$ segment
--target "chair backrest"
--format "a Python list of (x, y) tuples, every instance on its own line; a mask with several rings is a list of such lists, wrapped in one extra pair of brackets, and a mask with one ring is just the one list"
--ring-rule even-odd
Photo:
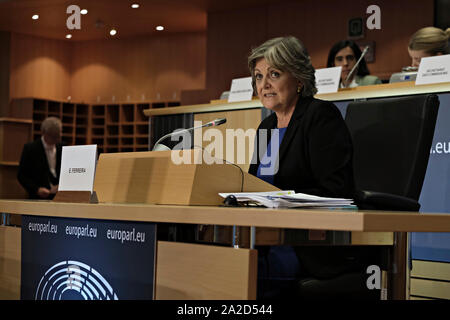
[(352, 136), (354, 148), (354, 172), (356, 188), (360, 190), (367, 190), (394, 194), (418, 200), (420, 195), (427, 167), (438, 112), (439, 100), (436, 95), (429, 94), (404, 97), (379, 99), (374, 100), (353, 102), (348, 105), (345, 120)]

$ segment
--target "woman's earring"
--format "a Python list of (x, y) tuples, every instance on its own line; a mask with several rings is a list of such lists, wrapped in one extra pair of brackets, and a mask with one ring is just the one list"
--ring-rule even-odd
[(298, 87), (297, 88), (297, 93), (300, 93), (302, 88), (300, 86)]

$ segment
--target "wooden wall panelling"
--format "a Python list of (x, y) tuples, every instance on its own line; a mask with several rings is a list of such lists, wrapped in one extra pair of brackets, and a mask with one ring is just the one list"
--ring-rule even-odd
[(31, 140), (32, 121), (27, 119), (4, 118), (0, 118), (0, 198), (14, 198), (19, 199), (28, 197), (25, 191), (19, 183), (17, 179), (18, 166), (24, 144)]
[[(210, 128), (206, 128), (194, 132), (194, 145), (202, 147), (213, 156), (237, 164), (243, 171), (247, 172), (249, 167), (251, 158), (253, 154), (254, 142), (256, 130), (261, 121), (261, 108), (255, 109), (241, 110), (221, 112), (199, 113), (194, 115), (194, 121), (199, 121), (203, 124), (218, 118), (226, 118), (227, 122), (221, 126)], [(214, 134), (211, 134), (210, 141), (207, 141), (208, 135), (207, 131), (212, 129), (219, 131), (223, 139), (223, 149), (219, 150), (213, 147), (220, 145), (216, 139)], [(227, 157), (227, 130), (231, 133), (235, 133), (236, 137), (233, 142), (229, 142), (230, 146), (233, 146), (233, 151), (228, 150), (228, 155), (234, 155), (233, 159)], [(238, 142), (238, 141), (245, 142), (245, 145)]]
[(20, 287), (21, 265), (21, 228), (0, 226), (0, 300), (16, 300), (20, 299)]
[[(256, 46), (271, 38), (281, 36), (294, 35), (304, 42), (308, 50), (315, 68), (325, 68), (329, 50), (334, 43), (347, 37), (347, 26), (349, 18), (362, 17), (365, 25), (368, 16), (366, 12), (367, 7), (372, 4), (369, 0), (359, 1), (349, 1), (347, 5), (331, 0), (326, 0), (318, 2), (313, 0), (278, 3), (236, 11), (215, 12), (208, 14), (206, 83), (207, 84), (205, 101), (194, 103), (204, 103), (214, 99), (218, 99), (223, 91), (229, 90), (232, 78), (248, 76), (247, 58), (252, 46)], [(401, 68), (410, 64), (410, 60), (407, 51), (407, 44), (411, 35), (421, 27), (433, 25), (433, 14), (434, 6), (432, 0), (418, 1), (401, 0), (397, 1), (381, 0), (376, 3), (381, 8), (381, 30), (365, 30), (365, 38), (360, 41), (375, 41), (375, 62), (368, 64), (371, 73), (387, 80), (392, 73), (401, 71)], [(184, 101), (194, 101), (192, 97), (186, 92)], [(222, 41), (225, 37), (231, 41)]]
[(157, 253), (156, 288), (156, 300), (188, 300), (192, 299), (233, 300), (256, 300), (257, 262), (257, 250), (227, 248), (215, 246), (181, 243), (175, 243), (159, 241)]
[(31, 97), (60, 100), (65, 100), (70, 95), (70, 91), (72, 56), (72, 43), (64, 41), (52, 40), (14, 33), (12, 33), (11, 40), (11, 56), (10, 99), (18, 98)]
[(450, 282), (429, 280), (430, 279), (411, 278), (411, 296), (431, 298), (438, 299), (443, 299), (450, 300)]
[(24, 188), (21, 186), (17, 179), (18, 168), (18, 164), (10, 164), (0, 163), (0, 198), (5, 199), (24, 199), (28, 198), (28, 195)]
[(11, 116), (9, 113), (9, 105), (10, 85), (9, 81), (10, 77), (10, 58), (11, 48), (10, 50), (11, 42), (11, 36), (10, 32), (0, 31), (0, 71), (1, 69), (0, 78), (0, 116)]
[(267, 7), (262, 6), (260, 7), (230, 11), (208, 13), (207, 50), (206, 80), (208, 92), (208, 99), (202, 103), (215, 99), (219, 99), (222, 92), (230, 89), (232, 79), (235, 78), (250, 76), (247, 65), (247, 57), (250, 52), (251, 48), (260, 44), (267, 39)]
[(31, 120), (22, 119), (6, 118), (0, 118), (0, 139), (1, 143), (0, 148), (0, 162), (8, 164), (18, 164), (21, 154), (23, 145), (31, 140)]
[(351, 5), (343, 6), (341, 2), (330, 0), (320, 1), (320, 5), (312, 0), (284, 3), (269, 5), (267, 21), (268, 38), (289, 35), (294, 35), (303, 41), (309, 52), (315, 68), (326, 68), (328, 53), (334, 43), (338, 41), (347, 39), (348, 20), (357, 17), (363, 18), (364, 26), (364, 38), (355, 41), (375, 41), (375, 62), (367, 64), (371, 73), (388, 80), (392, 73), (401, 71), (402, 67), (410, 65), (410, 60), (407, 50), (408, 41), (414, 32), (423, 27), (433, 25), (434, 9), (433, 1), (403, 0), (395, 1), (381, 0), (376, 3), (381, 9), (381, 29), (370, 30), (366, 28), (366, 21), (369, 16), (366, 12), (367, 7), (373, 4), (371, 0), (351, 1)]
[(410, 279), (411, 283), (410, 288), (410, 300), (423, 299), (450, 299), (450, 263), (446, 262), (412, 260), (412, 269), (410, 275)]
[(33, 117), (33, 98), (21, 98), (17, 99), (13, 99), (9, 104), (9, 113), (8, 113), (10, 117), (15, 118), (32, 119)]
[(122, 39), (78, 42), (74, 44), (73, 61), (73, 71), (71, 81), (71, 89), (72, 99), (78, 101), (95, 101), (99, 103), (150, 101), (179, 101), (181, 90), (198, 89), (205, 88), (206, 38), (205, 33), (189, 33), (180, 35), (170, 35), (149, 37), (144, 36)]

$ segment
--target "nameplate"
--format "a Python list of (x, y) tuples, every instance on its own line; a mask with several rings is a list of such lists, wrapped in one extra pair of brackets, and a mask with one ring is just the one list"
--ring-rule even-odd
[(90, 191), (92, 194), (94, 181), (97, 152), (97, 145), (84, 145), (80, 146), (64, 146), (62, 150), (62, 154), (60, 178), (58, 189), (58, 191)]
[(450, 54), (438, 56), (427, 57), (422, 58), (419, 67), (415, 84), (417, 85), (430, 84), (437, 83), (450, 82)]
[(228, 102), (230, 102), (251, 101), (253, 96), (252, 78), (251, 77), (247, 77), (245, 78), (241, 78), (233, 79), (231, 85), (230, 94), (229, 92)]
[(318, 94), (329, 93), (334, 93), (338, 91), (341, 75), (342, 67), (337, 67), (319, 69), (316, 69), (315, 74), (317, 92)]

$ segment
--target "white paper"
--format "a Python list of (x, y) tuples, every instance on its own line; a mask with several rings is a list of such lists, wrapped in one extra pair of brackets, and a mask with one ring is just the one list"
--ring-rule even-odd
[(93, 191), (93, 187), (95, 172), (97, 153), (97, 145), (85, 145), (81, 146), (64, 146), (62, 150), (61, 170), (58, 191)]
[(430, 57), (426, 57), (422, 58), (419, 67), (417, 75), (415, 84), (418, 85), (437, 83), (450, 82), (450, 54), (444, 55)]
[(334, 93), (338, 91), (341, 76), (341, 72), (342, 68), (341, 66), (337, 67), (319, 69), (316, 69), (315, 74), (317, 92), (318, 94), (327, 93)]
[(251, 101), (253, 96), (252, 78), (250, 77), (244, 77), (246, 78), (241, 78), (233, 79), (231, 85), (231, 87), (229, 95), (228, 102)]
[(225, 198), (229, 195), (234, 195), (238, 202), (250, 202), (270, 208), (285, 208), (304, 207), (327, 208), (333, 207), (334, 208), (338, 208), (355, 207), (352, 199), (322, 197), (301, 193), (296, 193), (291, 190), (286, 191), (260, 192), (234, 193), (218, 193), (221, 197)]

